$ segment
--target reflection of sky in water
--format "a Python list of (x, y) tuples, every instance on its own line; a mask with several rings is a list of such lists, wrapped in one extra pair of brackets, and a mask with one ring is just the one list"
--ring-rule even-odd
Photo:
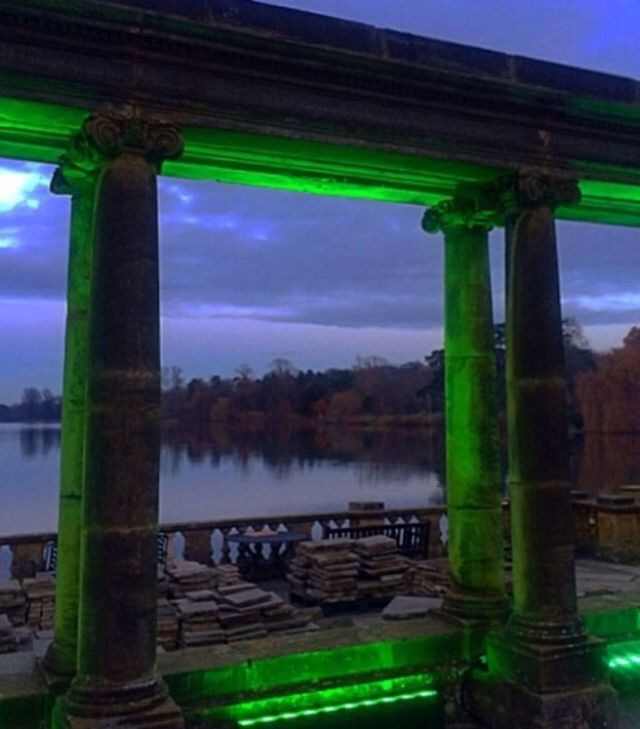
[[(233, 455), (214, 457), (207, 453), (200, 460), (192, 461), (185, 456), (176, 460), (170, 448), (163, 448), (161, 470), (161, 522), (345, 510), (350, 500), (383, 500), (389, 508), (422, 507), (442, 502), (442, 493), (436, 474), (425, 469), (421, 474), (415, 467), (408, 469), (388, 463), (343, 462), (332, 459), (307, 461), (295, 458), (275, 465), (257, 453), (241, 459)], [(56, 530), (57, 524), (59, 456), (59, 429), (30, 429), (11, 424), (0, 425), (0, 460), (2, 507), (0, 514), (0, 534)]]

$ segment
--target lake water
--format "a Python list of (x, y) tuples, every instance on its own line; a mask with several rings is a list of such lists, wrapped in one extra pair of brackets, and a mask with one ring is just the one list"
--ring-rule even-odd
[[(441, 443), (424, 432), (391, 432), (318, 431), (297, 429), (266, 433), (231, 433), (212, 430), (206, 438), (173, 434), (164, 440), (161, 453), (160, 498), (160, 521), (164, 522), (307, 513), (345, 509), (350, 501), (376, 500), (384, 502), (389, 508), (420, 507), (443, 503)], [(1, 497), (0, 535), (55, 530), (57, 526), (60, 427), (30, 427), (13, 424), (0, 424), (0, 493)]]
[[(441, 434), (417, 429), (395, 429), (372, 431), (349, 429), (286, 429), (264, 433), (212, 430), (206, 437), (173, 433), (165, 436), (161, 453), (160, 519), (164, 522), (309, 513), (345, 509), (350, 501), (381, 500), (390, 508), (418, 508), (444, 503), (444, 454)], [(60, 427), (29, 427), (17, 424), (0, 424), (0, 535), (56, 530), (57, 524)], [(609, 492), (624, 483), (640, 483), (640, 436), (589, 436), (573, 447), (574, 487), (593, 493)]]

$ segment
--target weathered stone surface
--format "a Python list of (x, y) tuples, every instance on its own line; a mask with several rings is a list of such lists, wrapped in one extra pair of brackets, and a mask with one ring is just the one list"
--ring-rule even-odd
[(460, 186), (451, 200), (445, 200), (425, 214), (423, 226), (428, 232), (443, 231), (445, 235), (445, 365), (448, 543), (451, 583), (444, 605), (445, 611), (462, 618), (475, 619), (500, 618), (507, 610), (503, 570), (502, 511), (501, 507), (497, 393), (488, 245), (488, 232), (498, 215), (498, 194), (493, 186)]
[(442, 600), (437, 598), (401, 596), (397, 596), (386, 606), (382, 612), (382, 618), (385, 620), (405, 620), (423, 617), (429, 613), (429, 611), (440, 608), (442, 604)]
[[(507, 407), (513, 562), (514, 613), (511, 620), (512, 630), (526, 641), (561, 642), (574, 641), (584, 633), (577, 616), (569, 470), (568, 434), (561, 313), (554, 215), (556, 187), (544, 177), (537, 186), (533, 180), (521, 181), (515, 201), (507, 205), (509, 264), (507, 323)], [(513, 191), (515, 182), (506, 186)]]

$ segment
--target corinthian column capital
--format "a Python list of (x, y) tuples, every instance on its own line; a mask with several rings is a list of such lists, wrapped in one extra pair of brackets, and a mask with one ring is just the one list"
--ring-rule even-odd
[(495, 187), (491, 184), (462, 184), (457, 186), (452, 197), (437, 204), (426, 211), (422, 221), (422, 227), (427, 233), (446, 232), (453, 228), (482, 229), (487, 231), (494, 227), (499, 215), (499, 200)]
[(579, 186), (576, 180), (572, 178), (552, 176), (544, 173), (528, 171), (513, 175), (505, 176), (496, 182), (497, 193), (502, 209), (506, 215), (512, 214), (525, 209), (544, 205), (554, 208), (563, 204), (575, 204), (580, 202), (581, 196)]
[(177, 158), (181, 155), (184, 144), (182, 136), (176, 125), (147, 117), (140, 114), (126, 115), (108, 111), (94, 112), (84, 121), (81, 132), (72, 139), (71, 147), (64, 159), (69, 165), (85, 170), (92, 170), (97, 168), (106, 160), (115, 158), (126, 153), (142, 156), (159, 169), (165, 159)]

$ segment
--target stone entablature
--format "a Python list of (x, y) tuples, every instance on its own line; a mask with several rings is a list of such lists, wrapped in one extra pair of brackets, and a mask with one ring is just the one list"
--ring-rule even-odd
[(73, 5), (44, 0), (0, 0), (0, 97), (3, 101), (0, 128), (0, 156), (55, 162), (88, 111), (98, 108), (125, 110), (142, 105), (149, 113), (178, 122), (184, 130), (186, 154), (165, 164), (165, 174), (418, 204), (433, 204), (450, 195), (458, 182), (482, 182), (523, 168), (538, 169), (553, 175), (573, 175), (581, 181), (583, 204), (565, 203), (558, 210), (558, 217), (635, 225), (640, 221), (635, 188), (640, 178), (637, 138), (640, 127), (639, 83), (631, 80), (414, 36), (243, 0), (185, 3), (133, 0), (116, 4), (91, 0)]

